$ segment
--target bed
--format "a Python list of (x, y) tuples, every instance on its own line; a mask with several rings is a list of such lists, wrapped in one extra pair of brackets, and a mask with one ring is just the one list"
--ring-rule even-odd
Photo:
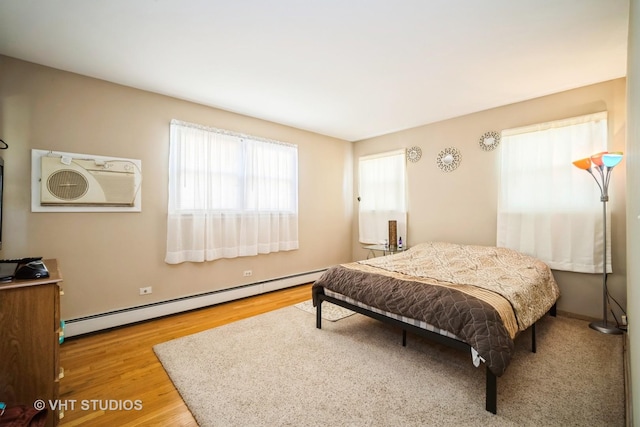
[(555, 316), (555, 305), (560, 293), (550, 268), (541, 261), (511, 249), (485, 246), (455, 244), (444, 242), (425, 242), (400, 253), (331, 267), (312, 285), (313, 302), (316, 308), (316, 327), (321, 328), (322, 302), (327, 301), (399, 327), (402, 331), (405, 346), (407, 330), (447, 345), (468, 351), (475, 366), (486, 365), (486, 410), (495, 414), (497, 410), (497, 378), (504, 374), (514, 351), (514, 338), (527, 329), (531, 329), (532, 349), (535, 353), (535, 322), (550, 312)]

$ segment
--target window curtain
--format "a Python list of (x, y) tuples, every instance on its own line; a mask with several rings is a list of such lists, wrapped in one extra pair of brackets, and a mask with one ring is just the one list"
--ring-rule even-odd
[[(403, 243), (407, 244), (406, 175), (406, 164), (405, 149), (359, 158), (359, 242), (369, 244), (377, 244), (387, 241), (389, 236), (388, 221), (393, 220), (397, 221), (397, 236), (403, 238)], [(393, 245), (398, 242), (388, 242)]]
[(166, 262), (172, 264), (188, 261), (198, 262), (298, 249), (297, 146), (243, 135), (174, 120), (170, 126), (169, 188)]
[[(603, 272), (603, 251), (607, 251), (607, 271), (611, 272), (610, 244), (603, 248), (603, 215), (599, 189), (592, 177), (571, 164), (576, 160), (607, 150), (607, 112), (595, 114), (515, 129), (502, 131), (502, 145), (501, 174), (498, 205), (497, 245), (514, 249), (535, 256), (548, 264), (552, 269), (588, 273)], [(607, 224), (608, 229), (611, 222), (608, 217)]]

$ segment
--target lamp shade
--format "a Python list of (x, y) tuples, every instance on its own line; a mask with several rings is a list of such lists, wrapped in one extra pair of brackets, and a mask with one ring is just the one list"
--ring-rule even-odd
[(605, 154), (602, 157), (602, 161), (604, 165), (610, 168), (612, 168), (621, 162), (621, 161), (623, 157), (623, 153), (619, 152), (613, 152)]
[(586, 158), (578, 160), (577, 160), (573, 162), (574, 165), (579, 168), (584, 170), (588, 170), (592, 167), (591, 166), (592, 163), (590, 158)]
[(591, 160), (595, 165), (600, 167), (603, 166), (603, 162), (602, 157), (608, 153), (606, 152), (601, 152), (599, 153), (594, 154), (591, 156)]

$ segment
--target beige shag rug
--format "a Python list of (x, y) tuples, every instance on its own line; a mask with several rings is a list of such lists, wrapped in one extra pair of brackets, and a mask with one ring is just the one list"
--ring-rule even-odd
[[(345, 308), (325, 301), (322, 305), (321, 317), (326, 320), (333, 321), (337, 321), (355, 314), (355, 312), (351, 310)], [(300, 309), (306, 312), (311, 313), (315, 315), (316, 309), (313, 305), (312, 300), (308, 300), (301, 303), (295, 305), (295, 307)]]
[(470, 354), (432, 343), (410, 334), (407, 347), (401, 347), (401, 331), (359, 314), (334, 322), (324, 322), (321, 330), (315, 329), (315, 316), (294, 307), (289, 307), (157, 345), (153, 349), (200, 426), (572, 426), (624, 426), (624, 394), (622, 352), (622, 337), (602, 334), (590, 329), (585, 321), (561, 317), (545, 317), (537, 326), (538, 353), (530, 353), (530, 333), (525, 333), (516, 340), (516, 353), (505, 374), (498, 379), (498, 414), (485, 412), (485, 369), (473, 367)]

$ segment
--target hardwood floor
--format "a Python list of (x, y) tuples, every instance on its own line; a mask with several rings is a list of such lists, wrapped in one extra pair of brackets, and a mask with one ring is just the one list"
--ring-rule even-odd
[(90, 335), (67, 339), (60, 347), (60, 359), (65, 375), (60, 382), (60, 392), (64, 413), (60, 426), (90, 425), (95, 426), (196, 426), (197, 424), (153, 352), (152, 347), (156, 344), (202, 331), (304, 301), (311, 298), (311, 283), (227, 303)]

